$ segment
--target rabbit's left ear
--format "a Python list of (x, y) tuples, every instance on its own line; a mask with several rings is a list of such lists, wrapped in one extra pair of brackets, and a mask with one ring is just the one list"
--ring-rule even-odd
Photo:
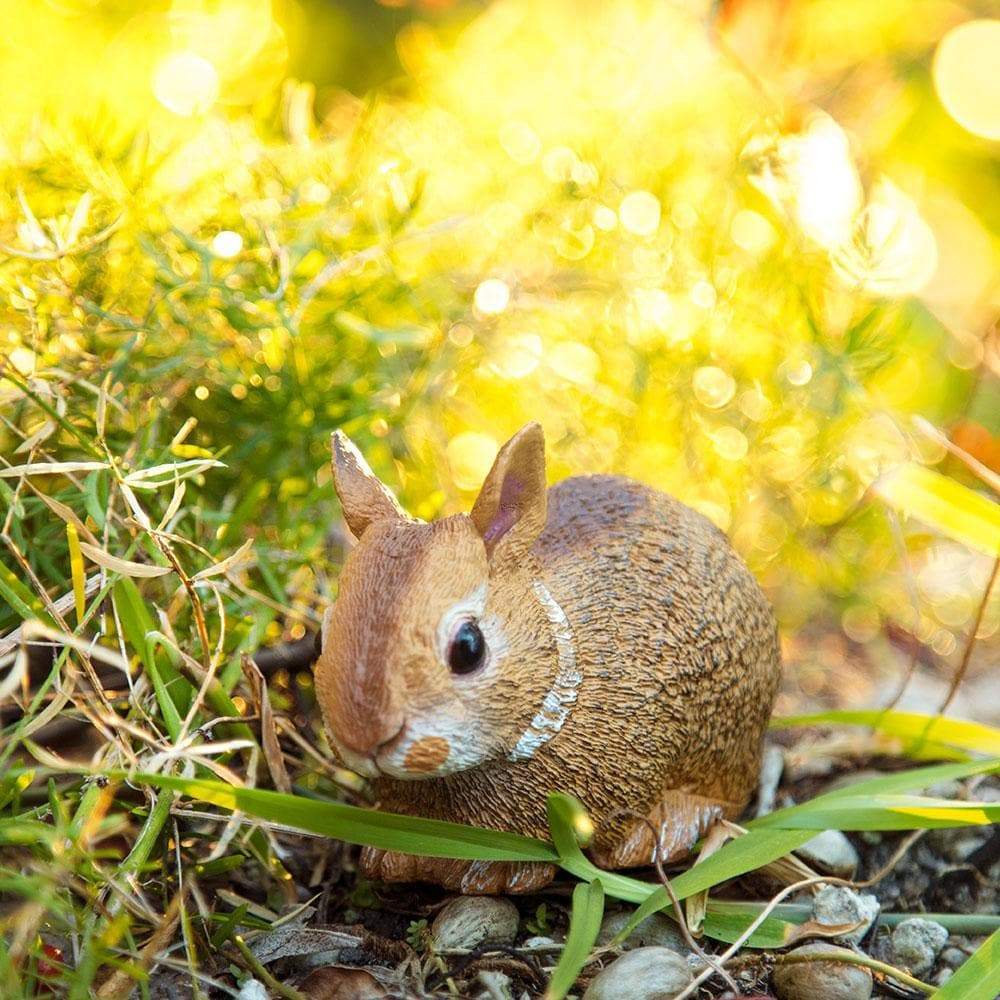
[(540, 424), (533, 422), (524, 426), (500, 449), (470, 514), (471, 519), (482, 537), (491, 561), (501, 554), (505, 558), (521, 559), (525, 556), (544, 527), (546, 518), (546, 490), (544, 436)]
[(375, 475), (359, 450), (343, 432), (339, 430), (333, 433), (332, 446), (332, 470), (335, 489), (341, 504), (345, 521), (354, 536), (359, 539), (368, 526), (375, 521), (389, 519), (401, 520), (407, 517), (394, 495)]

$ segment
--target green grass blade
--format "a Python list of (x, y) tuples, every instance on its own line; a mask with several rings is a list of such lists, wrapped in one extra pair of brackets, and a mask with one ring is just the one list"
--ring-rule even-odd
[(995, 931), (963, 964), (945, 984), (933, 994), (931, 1000), (994, 1000), (1000, 993), (1000, 931)]
[(960, 762), (923, 767), (884, 775), (850, 784), (826, 793), (810, 801), (817, 802), (823, 799), (838, 797), (851, 797), (867, 794), (894, 794), (924, 788), (940, 782), (960, 779), (980, 774), (1000, 772), (1000, 756), (984, 760)]
[(244, 811), (255, 817), (356, 844), (432, 857), (444, 857), (468, 860), (525, 861), (557, 862), (558, 858), (552, 846), (540, 840), (515, 834), (361, 808), (331, 801), (322, 801), (265, 790), (234, 787), (220, 782), (154, 774), (138, 774), (129, 779), (168, 789), (210, 802), (232, 811)]
[[(753, 831), (725, 844), (716, 852), (672, 880), (671, 885), (678, 899), (683, 899), (733, 878), (764, 866), (798, 848), (815, 834), (810, 831), (775, 829)], [(615, 940), (617, 944), (624, 941), (640, 923), (653, 913), (668, 908), (671, 904), (665, 889), (661, 885), (641, 903)]]
[(795, 807), (784, 809), (754, 821), (755, 828), (777, 827), (813, 831), (835, 829), (855, 831), (872, 830), (906, 830), (922, 828), (940, 828), (973, 825), (986, 825), (1000, 821), (1000, 805), (992, 803), (960, 801), (919, 796), (889, 795), (871, 795), (830, 798), (822, 797)]
[(3, 563), (0, 563), (0, 595), (22, 620), (26, 621), (37, 618), (50, 625), (54, 625), (40, 598), (21, 582), (11, 569)]
[(578, 884), (573, 891), (570, 923), (565, 946), (544, 995), (546, 1000), (562, 1000), (572, 987), (585, 964), (599, 933), (604, 910), (604, 891), (600, 879), (591, 882)]
[(837, 724), (866, 726), (891, 736), (936, 743), (984, 754), (1000, 755), (1000, 729), (971, 721), (927, 714), (873, 710), (836, 710), (771, 719), (770, 728), (775, 729), (828, 724)]
[(1000, 504), (929, 468), (910, 462), (902, 465), (883, 476), (873, 484), (872, 490), (890, 506), (927, 524), (949, 537), (992, 556), (1000, 555)]
[[(712, 904), (706, 914), (702, 927), (705, 934), (714, 939), (728, 943), (733, 943), (740, 939), (747, 929), (757, 918), (763, 906), (753, 913), (730, 909), (725, 902), (720, 901)], [(790, 944), (797, 929), (797, 923), (787, 921), (775, 915), (769, 915), (753, 933), (744, 946), (762, 949), (782, 948)]]
[[(1000, 758), (992, 758), (988, 760), (954, 763), (907, 770), (896, 774), (889, 774), (851, 784), (819, 796), (802, 804), (785, 808), (749, 822), (748, 826), (755, 829), (764, 826), (791, 828), (795, 824), (802, 826), (801, 813), (836, 809), (836, 804), (846, 799), (861, 800), (878, 796), (889, 796), (915, 789), (923, 788), (938, 782), (962, 778), (977, 774), (1000, 771)], [(919, 822), (903, 827), (894, 826), (887, 829), (914, 829), (920, 827)], [(835, 820), (831, 828), (848, 829), (838, 826)]]

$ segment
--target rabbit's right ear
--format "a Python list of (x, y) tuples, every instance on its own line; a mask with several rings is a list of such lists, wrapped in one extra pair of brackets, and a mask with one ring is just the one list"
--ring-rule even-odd
[(338, 430), (332, 436), (332, 470), (335, 489), (342, 508), (344, 518), (353, 535), (359, 539), (367, 527), (374, 521), (386, 519), (406, 519), (407, 516), (390, 490), (377, 478), (356, 446), (342, 431)]
[(519, 560), (525, 556), (544, 527), (546, 518), (546, 483), (543, 430), (536, 421), (526, 425), (501, 448), (475, 502), (470, 516), (484, 542), (491, 561), (499, 554)]

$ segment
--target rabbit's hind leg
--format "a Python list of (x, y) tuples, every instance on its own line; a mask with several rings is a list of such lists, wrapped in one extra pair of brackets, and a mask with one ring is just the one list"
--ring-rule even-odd
[(637, 818), (631, 819), (622, 827), (620, 836), (605, 844), (599, 843), (590, 849), (590, 856), (597, 865), (606, 869), (618, 869), (651, 865), (654, 861), (654, 848), (659, 847), (659, 860), (668, 863), (682, 859), (690, 854), (696, 843), (719, 819), (731, 816), (737, 811), (732, 803), (680, 791), (666, 791), (644, 820)]

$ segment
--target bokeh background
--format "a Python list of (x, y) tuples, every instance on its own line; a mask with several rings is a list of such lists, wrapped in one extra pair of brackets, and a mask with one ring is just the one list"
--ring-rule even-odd
[[(413, 514), (427, 518), (468, 508), (500, 442), (530, 418), (544, 423), (552, 480), (583, 471), (625, 473), (679, 496), (726, 530), (768, 590), (780, 617), (789, 669), (781, 708), (889, 703), (909, 677), (903, 705), (936, 711), (977, 621), (980, 640), (952, 713), (995, 719), (1000, 707), (988, 694), (1000, 620), (996, 598), (978, 615), (995, 560), (883, 505), (869, 489), (881, 474), (912, 460), (985, 491), (949, 447), (1000, 469), (997, 312), (1000, 305), (1000, 22), (993, 4), (971, 0), (840, 0), (391, 2), (308, 0), (2, 0), (0, 45), (0, 452), (6, 465), (112, 457), (122, 471), (169, 461), (219, 460), (224, 466), (190, 466), (184, 493), (148, 490), (141, 499), (199, 569), (253, 538), (253, 548), (222, 595), (227, 650), (303, 636), (333, 593), (344, 542), (327, 466), (330, 431), (344, 427)], [(72, 590), (65, 518), (14, 479), (0, 480), (6, 512), (0, 561), (55, 595)], [(119, 555), (136, 540), (127, 523), (107, 517), (117, 486), (107, 469), (47, 478), (52, 491)], [(142, 580), (143, 593), (167, 607), (171, 590), (160, 580)], [(182, 635), (191, 610), (174, 602), (171, 624)], [(0, 632), (15, 627), (19, 615), (0, 606)]]

